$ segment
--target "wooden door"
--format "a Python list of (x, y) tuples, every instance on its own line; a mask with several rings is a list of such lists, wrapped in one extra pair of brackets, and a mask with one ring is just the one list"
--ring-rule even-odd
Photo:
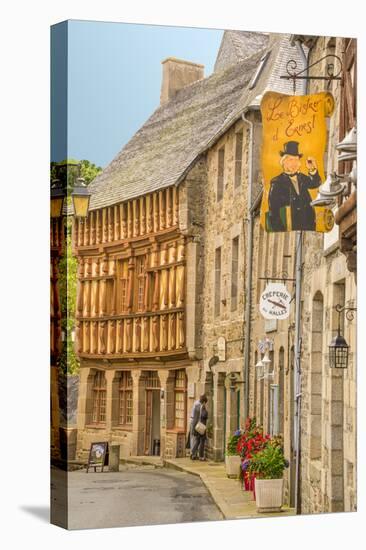
[(153, 395), (152, 390), (146, 390), (146, 404), (145, 427), (145, 434), (144, 455), (151, 455), (151, 444), (152, 422), (152, 401)]

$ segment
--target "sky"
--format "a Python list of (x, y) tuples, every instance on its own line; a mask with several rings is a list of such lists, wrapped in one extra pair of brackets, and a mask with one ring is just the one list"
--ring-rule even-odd
[[(161, 63), (166, 57), (173, 56), (205, 65), (205, 77), (212, 73), (223, 32), (218, 30), (71, 20), (51, 27), (51, 159), (58, 162), (66, 157), (79, 160), (86, 159), (104, 168), (110, 162), (159, 105), (162, 68)], [(66, 122), (66, 90), (67, 94), (67, 127)], [(65, 63), (66, 51), (68, 63)]]

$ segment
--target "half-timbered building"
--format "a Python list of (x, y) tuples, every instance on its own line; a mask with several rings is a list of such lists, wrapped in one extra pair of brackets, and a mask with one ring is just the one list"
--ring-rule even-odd
[[(244, 32), (236, 63), (219, 67), (209, 78), (204, 78), (202, 65), (171, 58), (164, 60), (160, 106), (120, 153), (90, 185), (91, 197), (89, 216), (84, 220), (75, 219), (73, 229), (73, 251), (78, 261), (78, 284), (76, 310), (76, 349), (80, 362), (77, 457), (85, 459), (91, 442), (99, 439), (121, 444), (121, 456), (159, 454), (166, 456), (183, 456), (191, 407), (195, 398), (206, 389), (206, 375), (202, 368), (202, 329), (205, 207), (202, 190), (207, 186), (207, 146), (231, 114), (260, 59), (259, 51), (268, 37)], [(252, 45), (245, 56), (242, 50), (246, 43)]]

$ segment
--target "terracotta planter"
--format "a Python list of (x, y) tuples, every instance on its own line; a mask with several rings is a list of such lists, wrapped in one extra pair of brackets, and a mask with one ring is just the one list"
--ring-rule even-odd
[(255, 479), (255, 489), (257, 512), (275, 512), (280, 511), (283, 504), (283, 479)]
[(241, 462), (241, 457), (238, 455), (227, 455), (225, 456), (225, 460), (226, 472), (228, 477), (239, 477)]

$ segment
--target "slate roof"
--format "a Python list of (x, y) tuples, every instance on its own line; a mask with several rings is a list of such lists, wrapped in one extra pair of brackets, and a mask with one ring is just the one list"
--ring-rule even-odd
[(260, 52), (244, 61), (185, 87), (176, 93), (173, 99), (158, 108), (109, 165), (90, 183), (89, 188), (92, 194), (90, 204), (91, 210), (115, 204), (178, 183), (182, 180), (194, 161), (207, 148), (207, 144), (218, 131), (235, 108), (257, 65), (262, 53)]
[[(238, 120), (245, 109), (256, 98), (269, 90), (293, 94), (292, 82), (280, 78), (286, 71), (286, 62), (293, 57), (298, 62), (298, 67), (302, 67), (302, 61), (295, 46), (291, 46), (290, 35), (271, 34), (267, 42), (267, 47), (253, 55), (223, 70), (218, 70), (209, 77), (182, 88), (170, 101), (159, 107), (110, 164), (90, 183), (89, 188), (92, 194), (90, 204), (91, 210), (113, 205), (178, 183), (182, 181), (196, 159), (210, 147)], [(270, 54), (254, 89), (249, 90), (248, 85), (264, 53), (269, 50)], [(300, 83), (297, 93), (302, 93)]]
[[(288, 61), (292, 59), (296, 62), (298, 71), (303, 68), (303, 61), (296, 47), (291, 42), (291, 34), (272, 34), (265, 52), (269, 50), (270, 54), (265, 63), (254, 88), (251, 91), (248, 86), (245, 88), (236, 105), (219, 130), (211, 139), (207, 146), (212, 146), (229, 127), (238, 119), (248, 106), (255, 104), (259, 107), (260, 99), (266, 91), (274, 91), (285, 94), (294, 95), (303, 93), (301, 81), (297, 82), (296, 94), (294, 93), (292, 80), (282, 79), (281, 75), (287, 75), (286, 66)], [(307, 50), (306, 47), (304, 50), (306, 55)]]
[(215, 72), (221, 71), (250, 57), (267, 46), (269, 38), (269, 34), (265, 33), (246, 31), (225, 30), (223, 36), (215, 64), (214, 69)]

